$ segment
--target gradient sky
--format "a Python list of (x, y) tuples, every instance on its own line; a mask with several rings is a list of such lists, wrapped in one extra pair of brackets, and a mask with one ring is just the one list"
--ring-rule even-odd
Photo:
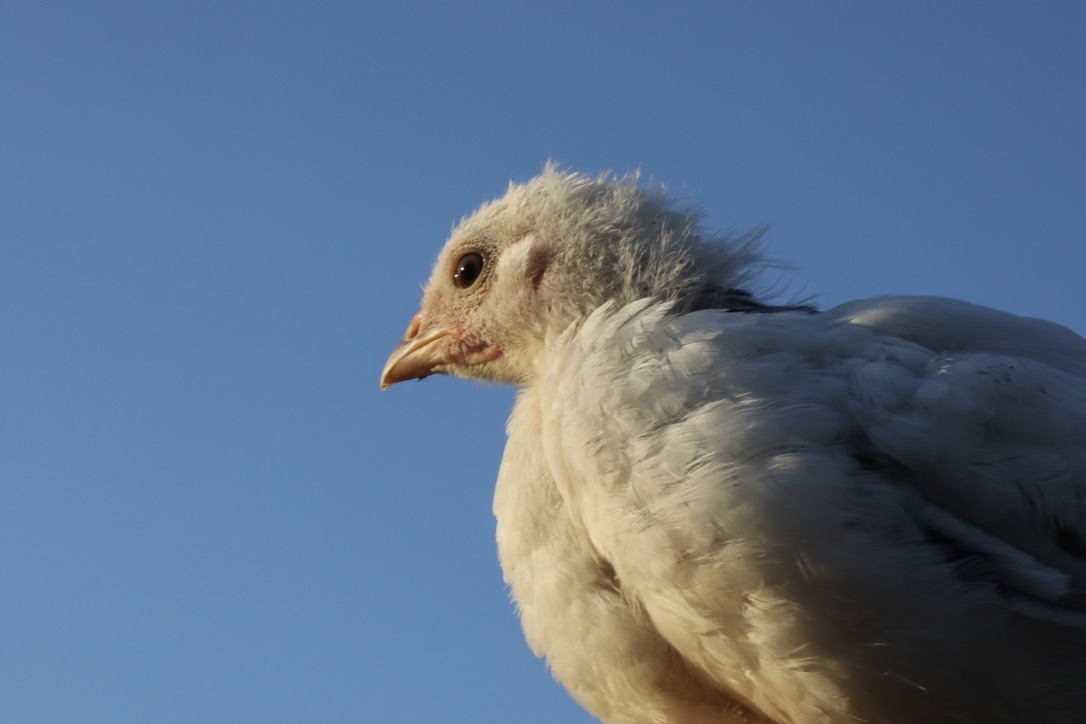
[(378, 371), (416, 309), (420, 285), (454, 221), (551, 160), (584, 171), (641, 169), (685, 198), (702, 200), (712, 226), (741, 230), (768, 223), (772, 252), (795, 266), (787, 291), (828, 304), (889, 292), (949, 295), (1086, 329), (1082, 270), (1086, 262), (1086, 4), (1079, 2), (422, 2), (6, 2), (0, 9), (0, 722), (16, 724), (164, 724), (416, 722), (548, 724), (590, 722), (524, 645), (496, 560), (490, 502), (513, 390), (437, 378), (378, 392)]

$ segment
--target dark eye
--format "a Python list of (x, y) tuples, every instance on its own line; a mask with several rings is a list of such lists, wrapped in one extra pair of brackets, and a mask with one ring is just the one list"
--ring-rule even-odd
[(453, 277), (453, 281), (456, 286), (461, 289), (466, 289), (472, 286), (477, 280), (483, 271), (484, 265), (484, 260), (482, 255), (475, 252), (463, 255), (457, 263)]

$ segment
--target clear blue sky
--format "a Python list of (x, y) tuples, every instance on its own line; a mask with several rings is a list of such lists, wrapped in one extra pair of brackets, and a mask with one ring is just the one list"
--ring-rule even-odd
[(774, 252), (795, 265), (791, 290), (827, 304), (884, 293), (947, 294), (1086, 329), (1086, 4), (1078, 2), (546, 2), (520, 3), (36, 2), (8, 0), (0, 9), (0, 716), (2, 724), (166, 724), (412, 722), (551, 724), (589, 722), (525, 648), (496, 563), (490, 502), (513, 391), (439, 378), (378, 393), (378, 371), (415, 310), (422, 282), (453, 221), (552, 158), (578, 170), (641, 169), (687, 197), (702, 199), (713, 226), (740, 229), (766, 222)]

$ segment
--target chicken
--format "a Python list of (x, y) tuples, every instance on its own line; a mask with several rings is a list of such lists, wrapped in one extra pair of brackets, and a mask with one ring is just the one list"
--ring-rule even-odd
[(381, 386), (438, 373), (519, 385), (494, 499), (499, 557), (529, 645), (585, 709), (608, 724), (762, 722), (788, 723), (1082, 722), (1086, 708), (1086, 341), (1061, 326), (939, 297), (883, 297), (819, 311), (805, 305), (773, 305), (754, 294), (767, 265), (757, 232), (733, 238), (705, 231), (698, 208), (678, 206), (663, 189), (634, 177), (586, 176), (547, 166), (538, 178), (516, 185), (458, 225), (440, 255), (416, 316), (382, 372)]

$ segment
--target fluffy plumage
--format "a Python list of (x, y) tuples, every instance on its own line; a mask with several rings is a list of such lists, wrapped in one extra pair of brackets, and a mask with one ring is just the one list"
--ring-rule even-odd
[(542, 175), (509, 191), (458, 225), (442, 251), (416, 317), (383, 372), (382, 385), (441, 372), (520, 385), (494, 501), (500, 559), (529, 644), (582, 706), (607, 723), (813, 722), (1080, 722), (1086, 707), (1086, 341), (1057, 325), (942, 298), (900, 297), (853, 302), (827, 311), (765, 304), (749, 291), (764, 266), (756, 233), (733, 239), (704, 232), (697, 209), (676, 207), (662, 189), (627, 178), (581, 176), (548, 166)]

